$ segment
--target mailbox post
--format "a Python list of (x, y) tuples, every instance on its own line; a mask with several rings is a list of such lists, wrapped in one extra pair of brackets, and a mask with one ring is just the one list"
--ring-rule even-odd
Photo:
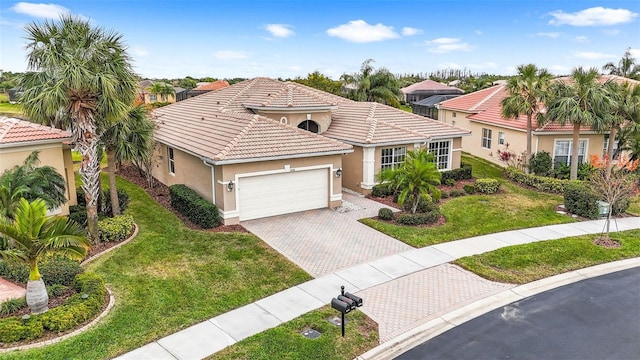
[(343, 338), (345, 334), (345, 314), (350, 312), (363, 305), (363, 300), (359, 297), (352, 294), (344, 291), (345, 286), (341, 286), (341, 294), (331, 300), (331, 307), (337, 310), (341, 313), (341, 332)]

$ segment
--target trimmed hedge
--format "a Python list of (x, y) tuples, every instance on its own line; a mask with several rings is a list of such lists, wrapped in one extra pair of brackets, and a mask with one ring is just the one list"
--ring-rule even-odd
[(492, 194), (498, 191), (500, 186), (500, 182), (498, 180), (489, 178), (483, 178), (481, 179), (477, 179), (474, 186), (475, 186), (475, 190), (481, 193), (486, 194)]
[(413, 226), (425, 224), (430, 224), (436, 222), (440, 216), (439, 211), (433, 211), (425, 213), (405, 214), (400, 214), (396, 219), (397, 222), (403, 225)]
[(513, 181), (517, 183), (533, 187), (540, 191), (559, 194), (563, 194), (568, 184), (577, 181), (564, 180), (529, 174), (527, 174), (513, 167), (508, 167), (505, 171), (506, 176)]
[[(430, 198), (421, 198), (418, 203), (418, 205), (416, 209), (416, 213), (426, 213), (434, 211), (439, 211), (439, 205)], [(412, 199), (407, 199), (404, 204), (403, 209), (405, 211), (411, 211), (412, 205)]]
[(134, 228), (134, 221), (132, 215), (121, 215), (111, 218), (106, 218), (98, 222), (99, 238), (104, 242), (119, 242), (125, 240), (132, 232)]
[(382, 220), (392, 220), (393, 218), (393, 212), (391, 209), (387, 208), (381, 208), (380, 210), (379, 208), (378, 217)]
[(85, 273), (76, 275), (74, 282), (74, 288), (79, 292), (68, 298), (63, 305), (54, 308), (45, 313), (32, 315), (26, 321), (20, 317), (12, 317), (0, 319), (0, 342), (9, 343), (25, 340), (31, 340), (39, 338), (45, 331), (62, 332), (73, 328), (97, 315), (104, 304), (106, 293), (104, 282), (98, 275), (91, 273)]
[[(112, 217), (112, 209), (109, 189), (105, 189), (99, 196), (98, 207), (98, 213), (103, 216)], [(75, 208), (69, 212), (73, 213), (82, 211), (86, 212), (86, 205), (85, 192), (80, 189), (77, 192), (77, 205), (72, 207)], [(121, 213), (127, 209), (129, 202), (129, 195), (122, 189), (117, 189), (118, 197)], [(86, 224), (86, 213), (83, 221), (78, 221), (81, 224)], [(80, 216), (78, 215), (73, 215), (73, 217)], [(77, 221), (76, 217), (73, 219)]]
[(390, 188), (389, 184), (383, 183), (385, 184), (380, 184), (374, 185), (372, 189), (371, 196), (376, 197), (385, 197), (393, 194), (393, 190)]
[(465, 184), (463, 187), (464, 192), (468, 194), (474, 194), (476, 190), (475, 186), (470, 184)]
[(220, 225), (220, 218), (217, 206), (205, 200), (193, 190), (183, 184), (177, 184), (169, 187), (171, 200), (171, 206), (179, 212), (187, 217), (189, 220), (203, 228), (212, 228)]
[[(41, 262), (38, 267), (45, 284), (49, 286), (58, 285), (71, 286), (76, 275), (83, 273), (84, 269), (80, 265), (78, 261), (69, 259), (59, 255), (54, 255)], [(26, 264), (18, 262), (0, 260), (0, 276), (8, 280), (24, 284), (27, 283), (29, 275), (29, 268)]]
[(458, 197), (467, 195), (467, 193), (462, 189), (452, 189), (449, 194), (451, 198), (452, 197)]
[(441, 183), (447, 184), (447, 180), (452, 179), (455, 181), (463, 180), (472, 178), (472, 166), (469, 164), (462, 163), (460, 168), (442, 172)]
[(579, 183), (569, 184), (565, 189), (564, 196), (565, 209), (571, 213), (591, 219), (597, 219), (599, 216), (599, 211), (597, 203), (597, 199), (589, 188)]

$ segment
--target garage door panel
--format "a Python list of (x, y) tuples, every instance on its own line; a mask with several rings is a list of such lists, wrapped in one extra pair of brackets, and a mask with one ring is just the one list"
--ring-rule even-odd
[(328, 169), (310, 170), (249, 177), (239, 177), (238, 185), (240, 220), (246, 220), (320, 208), (327, 207), (329, 200), (329, 188)]

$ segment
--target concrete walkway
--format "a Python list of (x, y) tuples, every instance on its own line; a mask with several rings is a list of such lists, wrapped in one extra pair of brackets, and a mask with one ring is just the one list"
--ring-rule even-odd
[(26, 289), (12, 283), (0, 277), (0, 303), (10, 299), (19, 298), (26, 295)]
[[(339, 291), (340, 286), (344, 285), (348, 291), (361, 295), (366, 293), (370, 298), (364, 297), (363, 311), (379, 319), (385, 314), (390, 314), (381, 326), (386, 327), (385, 338), (389, 338), (395, 334), (430, 318), (438, 313), (425, 314), (418, 309), (413, 316), (405, 316), (400, 308), (387, 303), (381, 295), (376, 302), (375, 289), (393, 295), (393, 291), (412, 291), (418, 298), (415, 302), (430, 301), (434, 298), (446, 298), (439, 311), (448, 311), (467, 305), (475, 300), (489, 297), (511, 286), (487, 281), (451, 265), (439, 266), (461, 257), (487, 252), (506, 246), (602, 232), (604, 220), (582, 222), (510, 231), (445, 243), (419, 249), (412, 249), (332, 272), (227, 313), (220, 315), (151, 343), (117, 358), (122, 359), (201, 359), (254, 334), (264, 331), (328, 304)], [(622, 231), (640, 228), (640, 217), (618, 219), (612, 229)], [(419, 290), (431, 287), (433, 279), (437, 279), (437, 287), (444, 286), (444, 290), (435, 296)], [(433, 267), (442, 276), (419, 273)], [(397, 287), (393, 290), (385, 289), (382, 285)], [(395, 316), (405, 317), (396, 321)], [(397, 286), (399, 278), (402, 283)]]

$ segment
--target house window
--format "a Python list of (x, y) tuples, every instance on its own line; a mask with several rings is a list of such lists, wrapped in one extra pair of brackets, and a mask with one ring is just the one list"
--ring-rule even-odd
[(381, 166), (382, 170), (389, 169), (396, 167), (404, 162), (406, 154), (406, 147), (399, 147), (395, 148), (388, 148), (382, 149)]
[(453, 111), (452, 116), (453, 117), (455, 118), (457, 115), (455, 111)]
[[(572, 140), (556, 140), (554, 147), (554, 168), (561, 164), (570, 165), (571, 163), (571, 158)], [(583, 162), (585, 157), (587, 145), (587, 140), (579, 140), (578, 155), (578, 162), (581, 163)]]
[(490, 149), (491, 147), (492, 130), (483, 128), (482, 131), (482, 140), (481, 145), (483, 148)]
[(152, 102), (156, 102), (157, 100), (157, 95), (155, 94), (151, 94), (150, 97), (150, 101)]
[(499, 141), (499, 145), (504, 145), (505, 143), (505, 133), (503, 132), (499, 132), (498, 141)]
[(435, 163), (439, 170), (445, 170), (450, 168), (451, 141), (447, 140), (448, 141), (440, 141), (430, 142), (428, 146), (428, 151), (435, 156)]
[(315, 133), (319, 133), (319, 125), (315, 122), (311, 120), (305, 120), (298, 125), (298, 129), (299, 128)]
[(167, 148), (168, 156), (168, 165), (169, 171), (171, 174), (175, 174), (175, 168), (174, 153), (174, 149), (170, 147)]
[[(603, 159), (607, 152), (609, 144), (610, 136), (611, 135), (607, 134), (604, 137), (603, 155)], [(615, 139), (613, 146), (613, 158), (614, 160), (618, 158), (618, 151), (619, 141)]]

